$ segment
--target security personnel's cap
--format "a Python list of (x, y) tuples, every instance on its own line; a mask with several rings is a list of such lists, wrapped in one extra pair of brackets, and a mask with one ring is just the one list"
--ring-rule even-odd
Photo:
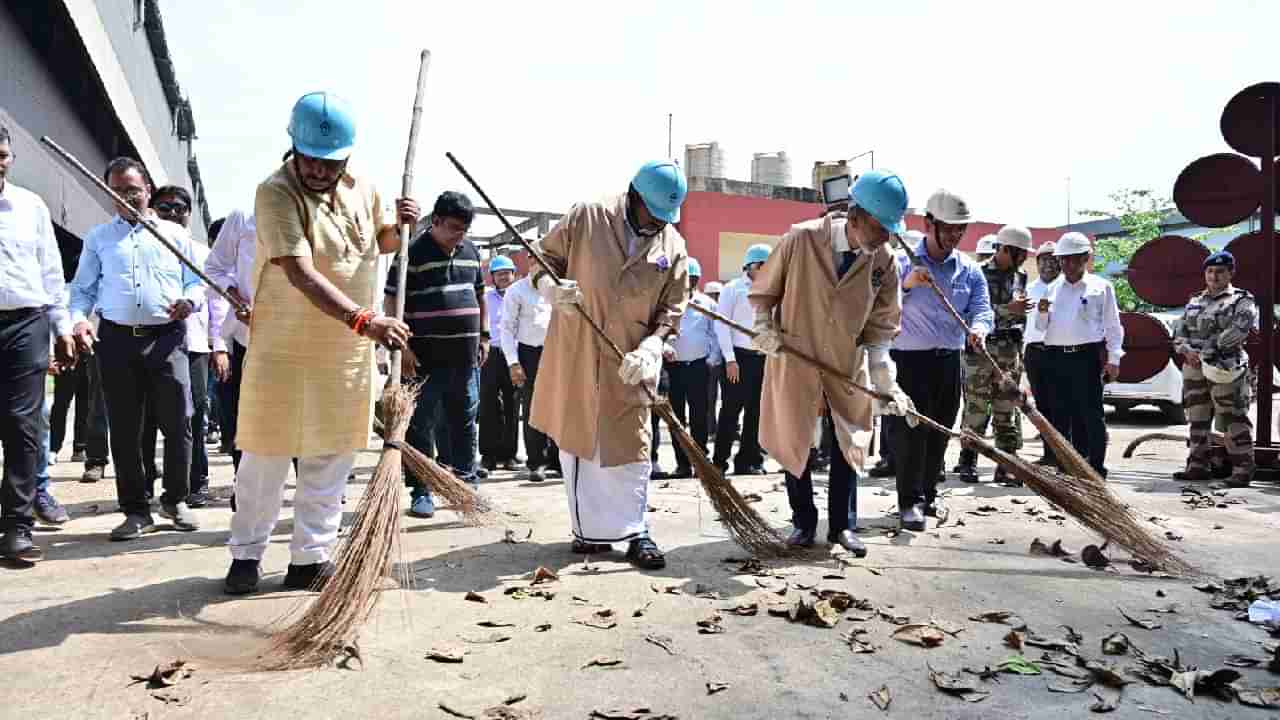
[(1235, 260), (1233, 255), (1229, 252), (1225, 250), (1221, 250), (1210, 255), (1202, 264), (1202, 269), (1206, 269), (1210, 267), (1225, 267), (1235, 270)]

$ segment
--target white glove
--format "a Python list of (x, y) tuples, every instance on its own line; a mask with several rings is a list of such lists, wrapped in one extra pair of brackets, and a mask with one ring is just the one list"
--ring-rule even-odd
[(772, 312), (756, 309), (753, 328), (756, 334), (752, 339), (752, 348), (768, 356), (774, 356), (778, 354), (782, 345), (781, 334), (773, 321)]
[(576, 281), (563, 279), (558, 284), (549, 274), (545, 273), (539, 276), (537, 287), (539, 294), (556, 309), (571, 309), (575, 305), (581, 302), (583, 298), (581, 291)]
[(625, 384), (632, 385), (643, 383), (656, 383), (659, 379), (662, 367), (662, 354), (664, 343), (662, 339), (656, 336), (649, 336), (642, 341), (637, 349), (628, 353), (623, 357), (619, 370), (619, 377)]
[(918, 418), (914, 416), (916, 409), (912, 400), (901, 388), (896, 382), (896, 365), (891, 362), (879, 362), (870, 366), (869, 370), (874, 389), (878, 392), (892, 396), (892, 401), (883, 401), (878, 398), (873, 401), (873, 414), (878, 415), (891, 415), (904, 417), (909, 427), (915, 428), (919, 423)]

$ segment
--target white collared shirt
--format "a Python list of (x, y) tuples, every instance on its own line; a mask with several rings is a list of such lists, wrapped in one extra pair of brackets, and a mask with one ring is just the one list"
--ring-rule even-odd
[(45, 308), (53, 334), (60, 336), (71, 335), (72, 326), (65, 299), (65, 280), (62, 261), (48, 207), (38, 195), (6, 180), (0, 192), (0, 311), (30, 308)]
[[(209, 353), (211, 349), (211, 304), (207, 300), (199, 309), (195, 310), (184, 320), (185, 332), (185, 351), (193, 353)], [(192, 253), (191, 258), (197, 266), (203, 267), (211, 251), (201, 243), (193, 242), (191, 246)], [(210, 293), (209, 296), (216, 296), (216, 293)]]
[[(228, 215), (222, 226), (205, 263), (205, 273), (218, 285), (225, 288), (236, 287), (241, 296), (251, 303), (254, 290), (252, 273), (256, 251), (256, 227), (254, 215), (235, 210)], [(226, 341), (232, 338), (243, 346), (248, 345), (248, 327), (237, 319), (231, 310), (229, 301), (215, 293), (209, 293), (209, 334), (211, 338), (212, 351), (228, 351)]]
[(520, 363), (517, 348), (520, 344), (536, 347), (543, 347), (552, 312), (551, 306), (533, 287), (530, 276), (518, 280), (508, 287), (503, 302), (503, 310), (498, 335), (508, 366)]
[[(1028, 284), (1026, 288), (1026, 295), (1033, 308), (1046, 294), (1049, 284), (1038, 278)], [(1037, 327), (1035, 322), (1027, 322), (1024, 332), (1024, 347), (1033, 342), (1043, 342), (1045, 334), (1043, 330)]]
[(1045, 346), (1072, 346), (1105, 341), (1109, 364), (1118, 364), (1124, 354), (1122, 347), (1124, 335), (1114, 289), (1110, 282), (1094, 274), (1086, 273), (1079, 282), (1073, 284), (1066, 282), (1065, 273), (1048, 286), (1045, 296), (1051, 301), (1050, 311), (1046, 313), (1037, 312), (1035, 326), (1044, 332)]
[[(688, 306), (681, 321), (679, 335), (669, 342), (675, 352), (677, 362), (690, 362), (696, 360), (704, 360), (711, 366), (720, 364), (720, 351), (712, 319)], [(715, 302), (707, 296), (695, 290), (689, 301), (689, 306), (696, 305), (713, 311), (716, 307)]]
[[(732, 280), (723, 287), (718, 303), (717, 312), (743, 326), (752, 327), (755, 319), (755, 312), (748, 298), (751, 288), (751, 279), (745, 274)], [(723, 323), (716, 323), (715, 330), (722, 354), (726, 363), (736, 361), (734, 347), (751, 348), (751, 338), (745, 334), (731, 329)]]

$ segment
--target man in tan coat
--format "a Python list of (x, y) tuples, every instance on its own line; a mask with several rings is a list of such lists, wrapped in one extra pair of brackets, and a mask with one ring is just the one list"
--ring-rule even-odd
[[(873, 429), (871, 398), (848, 387), (843, 380), (849, 377), (866, 387), (868, 370), (876, 390), (894, 397), (878, 412), (902, 415), (913, 406), (896, 383), (893, 364), (888, 355), (889, 344), (900, 328), (901, 304), (895, 259), (887, 244), (890, 233), (901, 233), (908, 195), (899, 177), (883, 170), (862, 174), (850, 189), (850, 216), (829, 216), (796, 225), (783, 237), (753, 283), (749, 299), (756, 310), (754, 347), (770, 356), (766, 364), (761, 417), (761, 444), (783, 465), (795, 529), (787, 543), (805, 548), (814, 544), (818, 517), (808, 462), (814, 426), (823, 408), (829, 408), (839, 452), (833, 452), (830, 477), (828, 542), (837, 543), (859, 558), (866, 554), (866, 547), (856, 536), (856, 469), (862, 466)], [(842, 370), (843, 378), (826, 376), (796, 358), (778, 352), (782, 343)]]
[[(373, 376), (373, 344), (403, 348), (407, 341), (407, 325), (375, 313), (378, 255), (396, 251), (400, 243), (396, 226), (383, 223), (380, 197), (373, 187), (345, 170), (355, 137), (354, 116), (347, 102), (329, 93), (310, 93), (296, 102), (289, 128), (294, 147), (286, 160), (256, 191), (257, 247), (254, 269), (255, 291), (235, 442), (243, 452), (236, 478), (237, 509), (232, 519), (229, 545), (233, 560), (225, 582), (226, 593), (241, 594), (257, 590), (261, 561), (282, 506), (284, 486), (293, 458), (297, 458), (292, 558), (283, 586), (290, 589), (318, 588), (332, 573), (331, 556), (340, 525), (342, 494), (357, 451), (367, 446)], [(398, 221), (416, 224), (419, 208), (411, 199), (396, 200)]]
[[(574, 553), (595, 553), (609, 550), (612, 543), (629, 542), (627, 559), (644, 570), (665, 567), (665, 558), (650, 537), (646, 522), (647, 486), (650, 474), (650, 397), (642, 384), (655, 391), (662, 365), (664, 340), (676, 333), (685, 307), (688, 283), (685, 241), (673, 227), (688, 189), (682, 170), (672, 162), (650, 162), (640, 169), (626, 194), (610, 199), (576, 205), (540, 243), (541, 252), (563, 281), (559, 286), (546, 272), (535, 271), (532, 283), (554, 308), (545, 343), (539, 380), (534, 389), (530, 424), (556, 441), (559, 446), (572, 527)], [(592, 329), (578, 307), (627, 355), (621, 362)]]

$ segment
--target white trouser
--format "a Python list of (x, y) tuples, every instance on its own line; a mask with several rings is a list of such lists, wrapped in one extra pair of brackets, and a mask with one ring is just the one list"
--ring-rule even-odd
[[(294, 527), (291, 545), (291, 562), (299, 566), (329, 561), (340, 528), (342, 509), (341, 498), (356, 457), (354, 453), (299, 458), (297, 479), (293, 505)], [(286, 456), (266, 456), (244, 451), (236, 476), (235, 489), (237, 510), (232, 517), (229, 547), (234, 559), (261, 560), (281, 511), (285, 485), (293, 459)]]
[(649, 535), (646, 520), (648, 483), (652, 465), (648, 460), (606, 468), (598, 464), (599, 456), (587, 461), (561, 450), (560, 455), (574, 539), (586, 542), (603, 544), (628, 541)]

